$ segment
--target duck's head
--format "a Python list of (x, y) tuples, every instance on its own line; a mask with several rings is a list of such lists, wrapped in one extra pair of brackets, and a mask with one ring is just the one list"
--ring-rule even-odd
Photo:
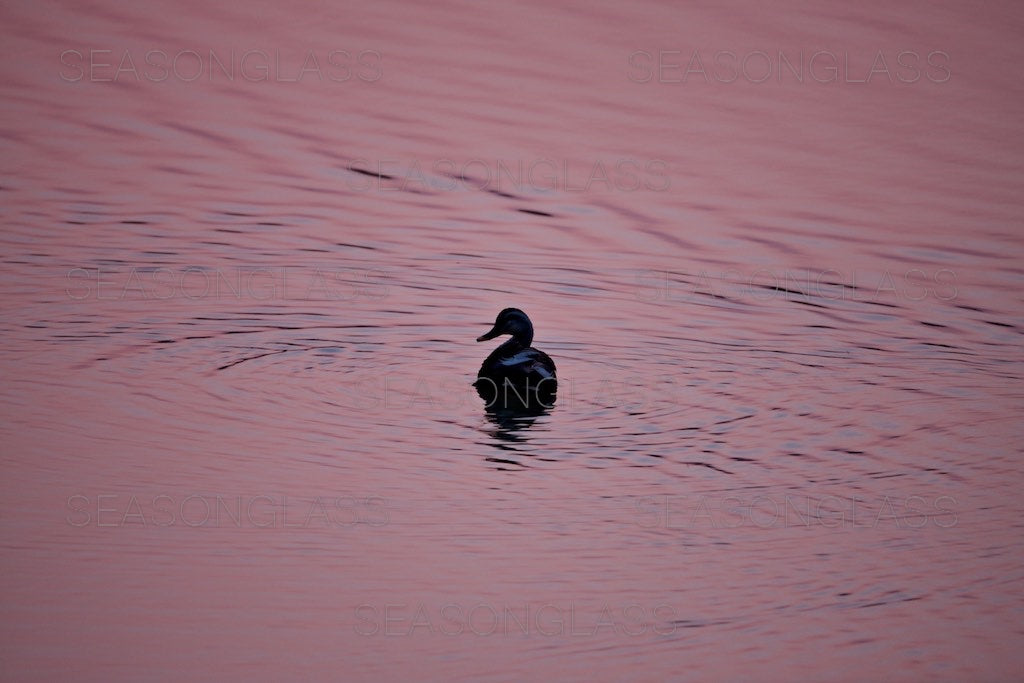
[(506, 308), (499, 313), (491, 330), (477, 338), (477, 342), (488, 340), (501, 335), (507, 334), (524, 347), (529, 347), (532, 342), (534, 331), (531, 321), (525, 313), (515, 308)]

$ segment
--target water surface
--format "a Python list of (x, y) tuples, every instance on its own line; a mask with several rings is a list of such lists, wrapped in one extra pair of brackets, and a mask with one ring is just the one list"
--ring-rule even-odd
[[(157, 679), (166, 677), (367, 680), (1008, 680), (1021, 668), (1022, 11), (1008, 2), (982, 10), (950, 3), (928, 9), (790, 3), (770, 10), (743, 3), (585, 8), (519, 1), (491, 7), (386, 2), (348, 8), (319, 5), (13, 4), (3, 9), (3, 671), (8, 679)], [(492, 345), (473, 342), (506, 305), (529, 312), (536, 341), (558, 364), (559, 396), (551, 412), (523, 419), (499, 419), (485, 412), (470, 383)], [(713, 70), (716, 52), (760, 52), (730, 83)], [(810, 72), (810, 56), (825, 50), (837, 67)], [(780, 67), (778, 53), (803, 66), (802, 80)]]

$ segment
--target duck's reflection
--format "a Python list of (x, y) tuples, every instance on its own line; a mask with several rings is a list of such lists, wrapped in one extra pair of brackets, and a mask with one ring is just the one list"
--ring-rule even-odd
[(528, 440), (527, 434), (519, 434), (531, 427), (539, 417), (548, 413), (550, 408), (540, 408), (532, 410), (487, 409), (485, 415), (489, 422), (497, 428), (493, 433), (496, 438), (513, 443), (522, 443)]
[[(544, 401), (539, 401), (535, 394), (525, 401), (514, 398), (502, 399), (476, 385), (477, 390), (484, 402), (485, 417), (493, 428), (486, 431), (496, 440), (492, 445), (505, 452), (515, 452), (526, 457), (533, 454), (522, 452), (520, 447), (529, 441), (529, 430), (539, 418), (549, 413), (555, 404), (555, 393), (544, 397)], [(497, 459), (498, 462), (511, 462), (504, 459)]]

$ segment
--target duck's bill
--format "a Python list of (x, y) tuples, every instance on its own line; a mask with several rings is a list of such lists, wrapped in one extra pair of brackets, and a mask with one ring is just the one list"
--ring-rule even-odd
[(475, 341), (479, 342), (485, 341), (493, 338), (499, 336), (500, 333), (496, 327), (488, 332), (480, 336)]

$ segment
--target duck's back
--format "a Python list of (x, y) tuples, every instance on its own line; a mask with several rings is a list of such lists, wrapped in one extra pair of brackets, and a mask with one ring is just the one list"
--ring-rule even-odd
[(533, 347), (525, 348), (511, 340), (497, 347), (482, 363), (478, 376), (498, 380), (507, 378), (513, 381), (529, 381), (535, 385), (545, 380), (552, 380), (556, 378), (555, 364), (547, 354)]

